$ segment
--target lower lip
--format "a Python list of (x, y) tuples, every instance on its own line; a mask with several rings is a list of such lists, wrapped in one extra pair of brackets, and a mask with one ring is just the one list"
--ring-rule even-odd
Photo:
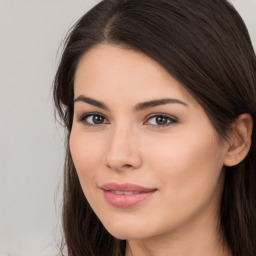
[(128, 195), (121, 195), (113, 193), (114, 192), (104, 190), (104, 196), (107, 202), (113, 206), (119, 208), (130, 208), (136, 205), (152, 196), (156, 191), (156, 190), (148, 192), (144, 192), (136, 194)]

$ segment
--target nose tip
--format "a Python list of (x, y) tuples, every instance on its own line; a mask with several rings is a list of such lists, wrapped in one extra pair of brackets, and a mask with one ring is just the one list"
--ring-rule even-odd
[(107, 148), (105, 160), (106, 161), (106, 165), (109, 169), (116, 170), (133, 170), (137, 169), (141, 166), (142, 162), (141, 155), (140, 157), (138, 144), (132, 135), (128, 136), (121, 133), (117, 134), (111, 138)]
[(139, 168), (141, 164), (141, 161), (138, 156), (134, 155), (127, 155), (120, 151), (115, 153), (114, 154), (112, 150), (112, 153), (107, 156), (106, 161), (107, 159), (106, 164), (109, 169), (116, 170), (134, 170)]

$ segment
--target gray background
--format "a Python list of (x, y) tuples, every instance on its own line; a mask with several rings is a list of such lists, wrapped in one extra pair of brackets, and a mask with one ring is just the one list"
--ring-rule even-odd
[[(93, 0), (0, 0), (0, 256), (44, 256), (55, 255), (60, 235), (61, 182), (63, 158), (63, 130), (54, 120), (51, 92), (52, 83), (60, 55), (57, 50), (62, 48), (60, 43), (71, 26), (81, 15), (99, 1)], [(256, 0), (233, 0), (232, 2), (245, 20), (256, 49)]]

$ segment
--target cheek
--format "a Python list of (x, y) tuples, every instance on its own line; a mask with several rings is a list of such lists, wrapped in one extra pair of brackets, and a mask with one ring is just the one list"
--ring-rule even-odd
[(73, 161), (79, 177), (80, 181), (82, 184), (86, 182), (88, 183), (92, 181), (91, 180), (96, 174), (98, 169), (98, 165), (101, 163), (102, 159), (102, 153), (101, 155), (102, 145), (97, 144), (97, 140), (93, 139), (92, 136), (86, 136), (75, 130), (71, 132), (70, 141), (69, 140), (70, 146), (70, 150)]
[(148, 151), (149, 167), (153, 169), (155, 174), (159, 178), (161, 183), (165, 185), (165, 187), (169, 190), (165, 192), (171, 194), (175, 192), (176, 196), (178, 190), (180, 196), (189, 196), (189, 192), (194, 191), (196, 194), (203, 190), (214, 187), (218, 181), (223, 162), (221, 154), (221, 149), (211, 133), (203, 136), (199, 133), (198, 136), (184, 136), (187, 134), (183, 133), (181, 137), (177, 135), (168, 139), (154, 143), (155, 147), (149, 147), (150, 149), (155, 148), (152, 150)]
[[(169, 226), (170, 225), (178, 225), (198, 214), (203, 209), (209, 209), (214, 212), (222, 191), (222, 185), (221, 173), (222, 161), (219, 152), (218, 144), (210, 137), (202, 136), (200, 142), (197, 138), (179, 137), (177, 136), (169, 140), (162, 141), (161, 143), (155, 143), (154, 150), (148, 151), (149, 167), (152, 170), (155, 180), (159, 182), (162, 197), (161, 205), (165, 205), (164, 209), (158, 208), (162, 215), (162, 219), (169, 219)], [(168, 224), (157, 223), (165, 229)]]

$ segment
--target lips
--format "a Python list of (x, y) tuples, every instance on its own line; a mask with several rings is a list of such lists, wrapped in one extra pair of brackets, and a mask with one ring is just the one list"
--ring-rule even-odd
[(103, 190), (104, 196), (107, 202), (113, 206), (119, 208), (128, 208), (132, 207), (149, 198), (155, 193), (157, 189), (153, 188), (148, 188), (133, 184), (127, 183), (122, 184), (112, 183), (103, 184), (100, 188)]

